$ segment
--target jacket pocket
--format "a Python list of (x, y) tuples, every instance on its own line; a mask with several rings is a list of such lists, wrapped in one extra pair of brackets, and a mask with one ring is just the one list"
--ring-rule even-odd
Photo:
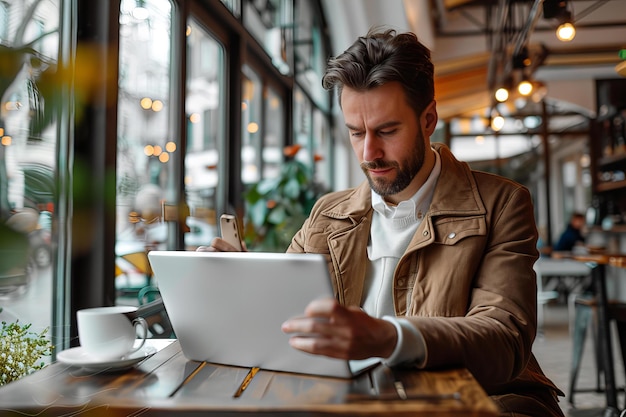
[(439, 219), (434, 222), (434, 230), (435, 234), (434, 239), (435, 243), (446, 245), (454, 245), (465, 238), (472, 236), (484, 236), (488, 233), (484, 216), (471, 216), (473, 217), (451, 218), (447, 218)]

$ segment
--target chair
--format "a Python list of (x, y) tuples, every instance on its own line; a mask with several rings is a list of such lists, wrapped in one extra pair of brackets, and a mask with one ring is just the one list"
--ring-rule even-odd
[[(554, 277), (560, 280), (564, 277), (571, 277), (577, 280), (583, 280), (590, 276), (590, 268), (583, 263), (577, 262), (570, 259), (555, 259), (548, 257), (540, 257), (533, 266), (536, 274), (537, 284), (537, 302), (538, 306), (537, 315), (537, 324), (539, 333), (543, 332), (544, 316), (544, 306), (550, 302), (558, 300), (561, 295), (558, 287), (553, 290), (546, 290), (544, 287), (544, 279)], [(573, 320), (573, 315), (570, 305), (568, 309), (570, 317), (570, 329), (571, 331)]]
[[(565, 278), (570, 278), (579, 283), (585, 283), (584, 286), (576, 285), (573, 287), (586, 287), (591, 275), (591, 269), (584, 263), (578, 262), (571, 259), (562, 259), (547, 257), (541, 257), (535, 262), (534, 267), (537, 277), (537, 287), (538, 293), (537, 297), (538, 305), (538, 328), (540, 332), (543, 325), (543, 306), (548, 302), (554, 300), (555, 292), (558, 300), (563, 289), (558, 286), (553, 290), (547, 292), (544, 287), (544, 279), (556, 277), (559, 283)], [(570, 326), (570, 333), (573, 329), (574, 317), (573, 298), (568, 294), (571, 288), (568, 288), (565, 295), (568, 302), (568, 310)]]
[(149, 338), (158, 339), (176, 338), (174, 332), (162, 299), (159, 297), (140, 306), (134, 313), (134, 316), (141, 317), (145, 319), (148, 325)]
[[(144, 287), (150, 285), (153, 273), (148, 259), (146, 250), (132, 252), (119, 255), (116, 260), (116, 278), (118, 279), (117, 290), (120, 296), (136, 295)], [(139, 282), (135, 282), (135, 278), (139, 278)], [(120, 282), (125, 278), (125, 283)]]
[(137, 296), (139, 305), (141, 306), (160, 298), (160, 292), (157, 286), (149, 285), (140, 289)]
[(543, 331), (544, 317), (544, 311), (545, 305), (558, 299), (559, 295), (558, 291), (552, 290), (547, 291), (543, 289), (543, 277), (541, 273), (537, 271), (537, 268), (535, 268), (537, 280), (537, 330), (540, 335)]

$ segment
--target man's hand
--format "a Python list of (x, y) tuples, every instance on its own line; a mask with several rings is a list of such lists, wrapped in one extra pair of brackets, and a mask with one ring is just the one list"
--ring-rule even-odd
[(357, 307), (343, 307), (335, 299), (325, 298), (312, 301), (306, 308), (304, 317), (293, 318), (283, 323), (281, 330), (286, 333), (295, 333), (289, 340), (290, 345), (295, 348), (309, 353), (322, 355), (342, 359), (363, 359), (371, 357), (388, 357), (392, 354), (397, 342), (397, 334), (395, 326), (388, 321), (371, 317)]
[[(220, 237), (215, 237), (212, 241), (210, 246), (199, 246), (195, 251), (202, 252), (239, 252), (239, 250), (231, 245)], [(243, 240), (242, 243), (243, 251), (248, 251)]]

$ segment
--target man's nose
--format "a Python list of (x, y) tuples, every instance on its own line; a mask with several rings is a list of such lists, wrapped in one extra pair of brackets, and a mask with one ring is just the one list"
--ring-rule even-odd
[(363, 149), (363, 160), (368, 161), (373, 161), (378, 159), (382, 159), (384, 155), (381, 142), (379, 138), (375, 134), (371, 133), (367, 133), (365, 137)]

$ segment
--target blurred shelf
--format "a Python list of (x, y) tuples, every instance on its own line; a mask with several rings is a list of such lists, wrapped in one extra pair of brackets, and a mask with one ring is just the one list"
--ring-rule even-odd
[(616, 65), (615, 69), (616, 73), (620, 75), (621, 76), (626, 77), (626, 61), (624, 61)]
[(619, 180), (621, 181), (617, 181), (600, 183), (596, 186), (598, 192), (603, 192), (617, 190), (624, 188), (626, 188), (626, 180)]
[(604, 229), (600, 226), (594, 226), (589, 229), (591, 232), (612, 233), (626, 233), (626, 224), (617, 224), (619, 225), (615, 225), (610, 229)]
[(623, 153), (615, 155), (605, 156), (599, 159), (598, 164), (600, 168), (604, 169), (619, 168), (623, 168), (626, 161), (626, 154)]

